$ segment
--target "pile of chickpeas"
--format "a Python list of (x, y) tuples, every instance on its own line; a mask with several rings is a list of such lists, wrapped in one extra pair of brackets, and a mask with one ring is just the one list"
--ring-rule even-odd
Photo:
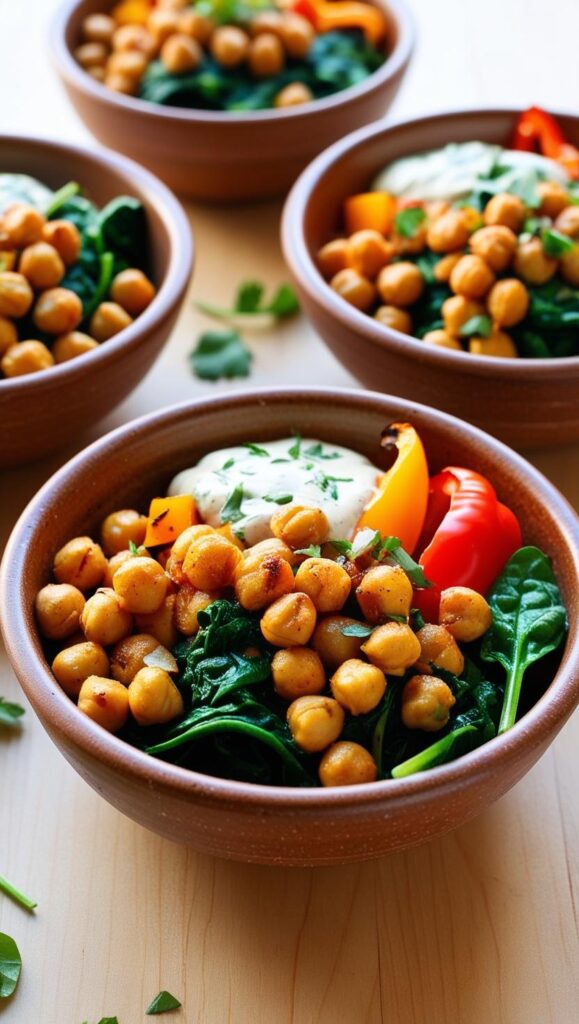
[[(357, 309), (372, 314), (376, 320), (388, 327), (406, 334), (413, 334), (412, 308), (421, 298), (428, 286), (418, 266), (404, 257), (430, 251), (441, 255), (433, 270), (436, 281), (447, 283), (453, 293), (441, 306), (443, 328), (427, 332), (422, 339), (425, 344), (461, 351), (465, 346), (472, 354), (514, 358), (519, 354), (508, 329), (520, 323), (527, 316), (530, 300), (528, 286), (543, 285), (557, 274), (572, 287), (579, 287), (579, 207), (571, 204), (569, 193), (558, 182), (546, 181), (538, 185), (541, 207), (529, 211), (520, 198), (510, 193), (497, 194), (489, 200), (482, 214), (470, 207), (453, 208), (446, 202), (424, 203), (425, 218), (410, 239), (392, 231), (387, 235), (371, 229), (357, 231), (348, 238), (338, 238), (324, 245), (318, 253), (318, 266), (334, 290)], [(547, 256), (540, 237), (524, 234), (526, 218), (536, 215), (547, 218), (555, 229), (575, 241), (575, 247), (558, 259)], [(487, 336), (461, 337), (461, 329), (471, 318), (486, 315), (492, 320), (492, 332)]]
[[(438, 624), (426, 624), (415, 633), (408, 623), (414, 588), (401, 566), (378, 563), (366, 554), (354, 561), (331, 555), (328, 520), (322, 510), (295, 505), (275, 513), (271, 520), (272, 536), (246, 549), (229, 526), (190, 525), (170, 546), (157, 550), (156, 558), (142, 547), (148, 520), (135, 510), (114, 511), (102, 523), (99, 544), (88, 536), (75, 537), (56, 553), (53, 566), (54, 581), (41, 589), (36, 600), (37, 621), (43, 637), (62, 646), (51, 663), (55, 678), (81, 711), (112, 733), (121, 730), (130, 716), (140, 727), (171, 722), (184, 713), (183, 698), (172, 677), (179, 670), (171, 651), (178, 639), (194, 636), (199, 629), (198, 613), (220, 597), (235, 598), (245, 610), (259, 615), (262, 638), (276, 649), (271, 668), (273, 690), (287, 703), (287, 722), (295, 744), (308, 753), (321, 755), (318, 775), (323, 786), (371, 782), (377, 778), (377, 767), (370, 753), (360, 744), (339, 740), (347, 717), (368, 714), (381, 702), (390, 678), (412, 673), (402, 690), (401, 715), (405, 727), (435, 733), (446, 726), (455, 699), (449, 685), (436, 674), (436, 666), (460, 676), (465, 661), (458, 642), (470, 642), (485, 634), (491, 623), (491, 612), (483, 596), (468, 588), (452, 587), (442, 593)], [(364, 623), (372, 629), (367, 637), (344, 634), (344, 628)], [(322, 557), (307, 557), (297, 551), (312, 544), (322, 545)]]
[[(83, 304), (75, 291), (59, 286), (68, 269), (74, 266), (81, 253), (81, 237), (75, 225), (67, 220), (47, 220), (34, 206), (23, 203), (13, 203), (0, 218), (0, 375), (10, 378), (44, 370), (90, 351), (129, 325), (149, 304), (155, 293), (154, 286), (139, 269), (126, 269), (112, 280), (108, 301), (101, 302), (91, 317), (87, 333), (77, 330), (83, 319)], [(26, 319), (29, 315), (38, 332), (54, 338), (50, 348), (45, 342), (25, 335), (34, 332)], [(19, 321), (25, 321), (25, 328), (19, 327)]]
[[(140, 82), (151, 61), (159, 59), (169, 74), (180, 75), (197, 70), (207, 52), (221, 66), (230, 70), (245, 68), (253, 78), (264, 79), (280, 74), (288, 59), (305, 59), (315, 36), (314, 28), (307, 19), (296, 13), (274, 9), (257, 13), (244, 28), (236, 24), (217, 24), (211, 17), (197, 12), (189, 0), (162, 0), (153, 8), (149, 4), (130, 1), (115, 6), (109, 14), (91, 14), (84, 19), (81, 27), (82, 43), (74, 50), (77, 61), (93, 77), (115, 92), (137, 96)], [(294, 106), (313, 100), (313, 94), (305, 84), (297, 81), (286, 85), (274, 98), (274, 107)]]

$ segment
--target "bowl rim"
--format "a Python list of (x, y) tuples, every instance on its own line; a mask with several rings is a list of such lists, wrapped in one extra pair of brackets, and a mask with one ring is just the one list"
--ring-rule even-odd
[(67, 86), (77, 89), (93, 101), (107, 102), (113, 107), (126, 113), (137, 113), (150, 116), (156, 120), (187, 124), (228, 125), (246, 125), (302, 119), (306, 121), (321, 113), (350, 102), (354, 103), (367, 94), (371, 93), (402, 71), (410, 58), (416, 38), (415, 19), (405, 0), (368, 0), (375, 5), (386, 8), (397, 27), (397, 40), (393, 50), (380, 67), (361, 82), (324, 98), (296, 107), (255, 111), (209, 111), (196, 108), (181, 108), (162, 105), (114, 92), (87, 74), (76, 61), (66, 41), (69, 24), (82, 0), (63, 0), (53, 16), (50, 27), (51, 56), (59, 73)]
[(153, 434), (160, 428), (202, 416), (205, 412), (247, 409), (256, 403), (324, 402), (343, 410), (365, 410), (395, 405), (404, 418), (418, 415), (436, 427), (445, 426), (449, 432), (482, 444), (495, 459), (504, 459), (514, 475), (523, 475), (553, 511), (570, 547), (575, 574), (575, 586), (579, 592), (579, 520), (570, 504), (542, 474), (518, 454), (488, 434), (446, 413), (390, 395), (345, 388), (287, 388), (257, 388), (183, 403), (143, 416), (110, 432), (76, 455), (47, 481), (20, 515), (7, 544), (0, 573), (0, 604), (3, 609), (2, 630), (9, 658), (31, 703), (42, 707), (41, 721), (92, 758), (100, 760), (106, 768), (165, 791), (224, 808), (234, 805), (250, 810), (281, 808), (295, 812), (317, 812), (381, 804), (403, 798), (412, 800), (446, 791), (490, 772), (501, 771), (502, 764), (523, 753), (527, 745), (540, 745), (546, 723), (557, 732), (579, 701), (579, 683), (575, 666), (579, 644), (579, 621), (572, 621), (559, 669), (548, 689), (513, 728), (453, 762), (407, 778), (336, 788), (273, 787), (213, 777), (155, 759), (108, 732), (80, 714), (34, 651), (39, 639), (29, 627), (20, 583), (29, 537), (38, 532), (55, 493), (69, 488), (79, 470), (115, 451), (130, 449), (132, 439)]
[(78, 359), (73, 359), (50, 367), (44, 372), (0, 379), (0, 397), (15, 397), (19, 394), (37, 394), (52, 388), (81, 381), (87, 372), (113, 362), (125, 353), (135, 350), (142, 344), (142, 334), (155, 331), (170, 314), (183, 295), (191, 277), (195, 248), (192, 232), (183, 207), (170, 190), (153, 174), (128, 157), (102, 147), (95, 149), (90, 146), (34, 135), (11, 133), (0, 133), (0, 153), (4, 144), (34, 147), (40, 152), (45, 148), (60, 154), (64, 167), (68, 157), (87, 159), (106, 175), (111, 172), (121, 173), (127, 180), (127, 194), (134, 195), (137, 190), (146, 196), (163, 221), (169, 237), (169, 259), (164, 277), (151, 303), (129, 326)]
[[(338, 161), (365, 147), (366, 142), (383, 137), (385, 145), (394, 134), (427, 124), (444, 125), (448, 128), (461, 121), (509, 114), (514, 119), (523, 112), (519, 107), (458, 108), (415, 116), (383, 119), (355, 130), (330, 146), (317, 156), (299, 176), (286, 199), (282, 213), (280, 233), (284, 256), (294, 278), (311, 300), (348, 330), (360, 334), (380, 348), (393, 351), (400, 356), (412, 357), (426, 369), (430, 364), (439, 369), (445, 366), (450, 370), (469, 372), (476, 376), (490, 376), (512, 381), (514, 375), (526, 381), (540, 375), (555, 381), (567, 370), (579, 371), (579, 355), (556, 358), (529, 358), (507, 359), (424, 345), (419, 346), (419, 339), (379, 324), (371, 317), (353, 307), (332, 290), (319, 271), (306, 243), (304, 229), (304, 220), (313, 190), (321, 179)], [(557, 119), (571, 119), (579, 123), (577, 114), (558, 110), (552, 114)]]

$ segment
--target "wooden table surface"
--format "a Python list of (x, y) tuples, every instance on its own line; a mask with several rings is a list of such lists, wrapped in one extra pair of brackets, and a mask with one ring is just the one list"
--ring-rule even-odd
[[(157, 838), (118, 814), (87, 787), (59, 755), (29, 711), (20, 735), (0, 741), (0, 871), (39, 900), (36, 915), (28, 915), (0, 895), (0, 929), (16, 937), (25, 961), (17, 997), (0, 1011), (1, 1024), (79, 1024), (116, 1014), (120, 1024), (141, 1024), (148, 1001), (164, 987), (184, 1002), (170, 1021), (208, 1024), (575, 1024), (579, 1018), (577, 887), (579, 868), (579, 715), (570, 722), (534, 770), (508, 795), (473, 823), (428, 846), (360, 866), (313, 870), (271, 869), (216, 861)], [(489, 0), (479, 5), (448, 0), (410, 0), (419, 24), (419, 46), (393, 112), (412, 115), (448, 106), (540, 104), (552, 109), (573, 110), (577, 95), (578, 0), (552, 0), (547, 9), (539, 0)], [(198, 254), (194, 283), (174, 334), (159, 362), (132, 397), (93, 432), (92, 436), (151, 409), (215, 390), (190, 376), (184, 360), (202, 324), (190, 299), (227, 300), (240, 279), (255, 276), (275, 285), (286, 277), (277, 239), (279, 204), (229, 210), (189, 205)], [(89, 138), (53, 78), (44, 36), (56, 0), (0, 1), (2, 131), (23, 131), (82, 141)], [(255, 336), (253, 384), (354, 384), (300, 317), (274, 335)], [(0, 539), (3, 543), (21, 509), (42, 481), (89, 438), (77, 438), (68, 453), (33, 467), (0, 475)], [(577, 507), (579, 503), (579, 445), (530, 456)], [(21, 700), (10, 666), (0, 653), (0, 694)]]

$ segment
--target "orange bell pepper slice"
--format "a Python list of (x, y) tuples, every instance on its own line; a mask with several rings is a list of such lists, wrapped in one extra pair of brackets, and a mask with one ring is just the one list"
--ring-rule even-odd
[(153, 9), (153, 6), (150, 0), (121, 0), (112, 9), (110, 14), (118, 26), (131, 25), (146, 25), (149, 17)]
[(333, 30), (347, 28), (361, 28), (367, 41), (376, 47), (386, 34), (387, 24), (385, 16), (377, 7), (359, 0), (295, 0), (291, 9), (309, 19), (318, 33), (325, 33)]
[(384, 234), (389, 233), (392, 228), (396, 211), (396, 199), (388, 193), (376, 191), (354, 195), (346, 199), (344, 203), (344, 218), (346, 231), (348, 235), (363, 229), (372, 229)]
[(178, 495), (173, 497), (155, 498), (151, 501), (144, 544), (149, 547), (172, 544), (181, 533), (190, 526), (199, 522), (194, 500), (191, 495)]
[(429, 476), (427, 460), (421, 440), (416, 430), (408, 423), (391, 424), (384, 433), (382, 445), (386, 448), (395, 447), (398, 454), (393, 465), (379, 480), (376, 493), (365, 508), (357, 525), (358, 530), (368, 528), (379, 532), (383, 537), (394, 536), (399, 538), (405, 550), (410, 554), (414, 551), (422, 530), (427, 508), (429, 488)]

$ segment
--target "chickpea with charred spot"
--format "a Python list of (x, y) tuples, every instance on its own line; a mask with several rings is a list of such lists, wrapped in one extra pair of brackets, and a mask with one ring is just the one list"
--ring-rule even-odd
[(242, 552), (224, 537), (214, 531), (210, 534), (205, 534), (197, 537), (189, 546), (182, 566), (184, 575), (195, 588), (205, 591), (213, 591), (234, 585), (237, 570), (243, 560)]
[(127, 721), (129, 710), (129, 698), (127, 689), (120, 683), (113, 679), (91, 675), (83, 682), (78, 697), (78, 706), (79, 710), (108, 731), (114, 733), (119, 731)]
[(69, 583), (82, 591), (89, 590), (99, 585), (103, 578), (107, 564), (105, 556), (100, 546), (87, 536), (74, 538), (57, 551), (53, 563), (53, 574), (58, 583)]
[(453, 635), (443, 625), (427, 624), (417, 632), (416, 636), (420, 645), (420, 655), (417, 659), (417, 667), (421, 672), (428, 673), (432, 666), (442, 668), (459, 677), (464, 669), (464, 657)]
[(266, 641), (277, 647), (289, 647), (308, 644), (315, 628), (317, 615), (315, 607), (310, 597), (303, 593), (291, 593), (280, 598), (267, 608), (260, 622), (260, 629)]
[(127, 687), (139, 670), (145, 666), (144, 658), (158, 648), (159, 644), (158, 640), (149, 634), (139, 633), (124, 638), (115, 645), (110, 655), (110, 675)]
[(412, 585), (407, 575), (400, 566), (381, 565), (368, 570), (356, 590), (356, 598), (365, 618), (371, 623), (379, 623), (391, 615), (409, 616), (413, 593)]
[(478, 639), (486, 633), (492, 624), (492, 613), (487, 601), (481, 594), (471, 588), (456, 586), (443, 590), (440, 597), (439, 616), (439, 624), (444, 627), (458, 642), (469, 643)]
[(427, 732), (438, 732), (448, 724), (450, 710), (456, 702), (455, 698), (449, 686), (440, 678), (432, 675), (414, 675), (406, 683), (402, 692), (401, 716), (404, 725), (410, 729), (420, 729)]
[(267, 606), (285, 594), (291, 593), (295, 587), (293, 572), (289, 563), (279, 555), (273, 554), (263, 556), (252, 554), (251, 549), (237, 567), (234, 587), (236, 596), (241, 606), (250, 611), (256, 611)]
[(198, 619), (199, 612), (203, 611), (218, 598), (218, 594), (197, 590), (187, 582), (180, 586), (175, 598), (173, 617), (177, 630), (185, 636), (192, 636), (196, 634), (200, 627)]

